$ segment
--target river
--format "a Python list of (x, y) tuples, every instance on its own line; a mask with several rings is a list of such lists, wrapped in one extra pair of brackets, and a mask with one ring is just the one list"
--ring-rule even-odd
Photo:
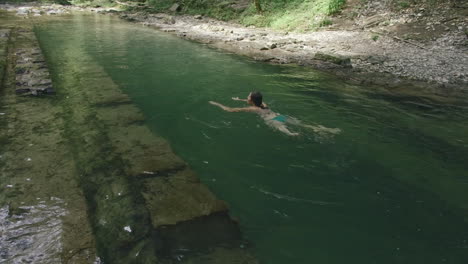
[[(145, 116), (144, 124), (154, 132), (168, 140), (175, 153), (184, 159), (214, 193), (229, 204), (231, 216), (239, 221), (245, 239), (250, 242), (255, 256), (263, 263), (273, 264), (340, 263), (465, 263), (468, 259), (468, 162), (468, 138), (467, 105), (435, 102), (424, 97), (384, 94), (380, 88), (350, 85), (333, 76), (309, 69), (288, 65), (270, 65), (220, 51), (142, 26), (125, 22), (111, 16), (78, 14), (36, 24), (35, 31), (48, 61), (59, 97), (62, 86), (73, 87), (73, 82), (91, 82), (99, 85), (100, 75), (86, 74), (87, 69), (78, 67), (68, 54), (99, 66)], [(274, 111), (314, 128), (289, 123), (289, 129), (300, 134), (296, 137), (288, 136), (269, 126), (258, 116), (252, 113), (229, 113), (207, 103), (211, 100), (233, 107), (245, 106), (245, 102), (233, 101), (231, 97), (246, 98), (250, 91), (262, 91), (265, 103)], [(62, 74), (75, 74), (81, 78), (65, 78)], [(64, 99), (74, 94), (62, 94)]]

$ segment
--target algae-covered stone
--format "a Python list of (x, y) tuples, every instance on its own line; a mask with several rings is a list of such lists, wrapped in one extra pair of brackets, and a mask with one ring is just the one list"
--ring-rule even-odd
[(329, 62), (345, 67), (351, 67), (351, 62), (350, 58), (337, 55), (326, 54), (321, 52), (317, 52), (314, 57), (315, 60), (319, 60)]
[[(143, 205), (139, 205), (131, 193), (127, 192), (114, 195), (110, 186), (102, 186), (95, 195), (95, 200), (96, 210), (94, 213), (94, 217), (97, 225), (96, 230), (101, 239), (109, 243), (108, 248), (114, 248), (123, 247), (127, 245), (132, 244), (146, 236), (149, 231), (147, 223), (149, 222), (146, 211)], [(122, 187), (125, 187), (125, 183), (122, 183)], [(105, 235), (106, 239), (102, 239)]]
[[(8, 245), (0, 242), (3, 261), (4, 245), (8, 246), (8, 263), (17, 263), (27, 261), (33, 263), (92, 263), (96, 258), (94, 238), (88, 220), (87, 207), (84, 195), (77, 181), (76, 164), (70, 154), (70, 150), (64, 144), (64, 121), (61, 114), (62, 108), (48, 100), (37, 100), (29, 98), (17, 98), (15, 92), (17, 76), (21, 80), (23, 74), (28, 74), (35, 86), (28, 87), (35, 89), (46, 82), (50, 82), (47, 72), (30, 58), (40, 55), (37, 41), (30, 29), (16, 29), (11, 32), (11, 40), (9, 45), (8, 62), (4, 83), (6, 85), (0, 104), (8, 109), (8, 114), (1, 119), (7, 124), (8, 129), (0, 130), (0, 138), (5, 137), (9, 140), (2, 142), (2, 156), (7, 162), (0, 167), (0, 182), (7, 183), (13, 187), (0, 192), (0, 209), (7, 204), (10, 212), (6, 221), (0, 221), (2, 224), (15, 222), (19, 225), (3, 226), (1, 238), (8, 240)], [(15, 58), (27, 59), (29, 68), (25, 70), (15, 70)], [(15, 245), (21, 246), (19, 254), (14, 254)], [(20, 231), (19, 226), (24, 227)]]
[(136, 107), (130, 104), (124, 104), (122, 105), (115, 105), (112, 107), (103, 107), (98, 110), (97, 114), (99, 119), (108, 126), (113, 127), (120, 128), (121, 126), (125, 126), (129, 124), (136, 123), (142, 123), (145, 119), (142, 113), (138, 111)]
[(168, 177), (156, 177), (143, 180), (142, 191), (146, 206), (151, 216), (152, 223), (155, 228), (164, 225), (170, 225), (202, 216), (209, 215), (215, 212), (226, 211), (228, 210), (226, 203), (216, 198), (214, 195), (205, 185), (201, 184), (195, 174), (190, 169), (186, 169)]
[(155, 136), (146, 126), (135, 124), (124, 127), (120, 127), (119, 129), (109, 131), (109, 136), (112, 141), (117, 153), (121, 155), (126, 164), (125, 168), (128, 175), (136, 176), (144, 174), (159, 174), (185, 167), (187, 165), (180, 158), (173, 153), (168, 143), (163, 139)]
[(247, 250), (239, 248), (229, 248), (217, 247), (210, 252), (206, 254), (200, 254), (196, 256), (184, 259), (180, 264), (217, 264), (221, 263), (226, 264), (259, 264), (258, 260), (251, 254)]
[(112, 107), (120, 105), (131, 104), (132, 102), (129, 96), (125, 94), (119, 93), (116, 93), (112, 94), (102, 95), (97, 95), (93, 97), (94, 103), (95, 106), (100, 107)]
[(168, 257), (182, 263), (201, 264), (219, 263), (228, 264), (249, 264), (258, 263), (248, 250), (248, 242), (242, 239), (242, 234), (238, 224), (232, 220), (227, 212), (223, 211), (181, 222), (175, 225), (166, 226), (162, 226), (157, 229), (158, 236), (160, 237), (163, 246), (160, 250), (162, 256)]

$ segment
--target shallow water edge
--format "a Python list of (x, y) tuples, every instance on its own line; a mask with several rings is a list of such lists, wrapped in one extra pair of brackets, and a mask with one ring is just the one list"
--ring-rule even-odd
[[(215, 264), (229, 256), (231, 263), (256, 263), (255, 259), (248, 251), (248, 242), (244, 241), (237, 223), (230, 218), (226, 203), (215, 197), (207, 187), (202, 184), (186, 163), (174, 154), (166, 141), (157, 136), (146, 127), (141, 113), (98, 64), (78, 50), (64, 50), (44, 55), (47, 60), (59, 55), (62, 59), (62, 65), (47, 64), (41, 57), (41, 51), (33, 31), (34, 21), (28, 21), (19, 27), (15, 17), (3, 18), (7, 21), (2, 48), (7, 46), (6, 75), (2, 86), (1, 109), (1, 159), (2, 165), (0, 201), (2, 235), (0, 260), (10, 262), (27, 261), (47, 263), (89, 263), (102, 261), (106, 263), (206, 263), (207, 259)], [(57, 90), (56, 94), (33, 93), (41, 84)], [(52, 85), (47, 73), (50, 66)], [(86, 76), (94, 76), (90, 81)]]

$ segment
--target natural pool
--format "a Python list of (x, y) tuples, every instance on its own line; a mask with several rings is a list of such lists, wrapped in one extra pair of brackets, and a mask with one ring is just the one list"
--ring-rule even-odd
[[(245, 238), (250, 241), (261, 263), (277, 264), (292, 263), (465, 263), (468, 259), (468, 223), (466, 211), (468, 207), (468, 166), (466, 162), (468, 139), (467, 105), (436, 104), (424, 98), (383, 95), (376, 89), (348, 85), (330, 76), (312, 70), (290, 66), (268, 65), (225, 53), (138, 25), (126, 23), (110, 16), (96, 15), (74, 15), (60, 20), (37, 24), (36, 32), (51, 68), (58, 92), (65, 83), (62, 74), (77, 74), (80, 78), (69, 78), (65, 85), (73, 86), (73, 82), (100, 82), (99, 76), (81, 74), (80, 58), (87, 57), (86, 63), (98, 64), (145, 115), (145, 124), (168, 140), (177, 154), (186, 160), (216, 195), (229, 203), (232, 216), (239, 219)], [(232, 106), (243, 105), (230, 99), (234, 96), (244, 97), (252, 90), (262, 91), (265, 100), (274, 111), (300, 119), (303, 123), (341, 129), (341, 133), (333, 137), (321, 135), (302, 128), (290, 128), (301, 133), (299, 138), (288, 137), (266, 126), (258, 116), (246, 113), (227, 113), (207, 103), (210, 99)]]

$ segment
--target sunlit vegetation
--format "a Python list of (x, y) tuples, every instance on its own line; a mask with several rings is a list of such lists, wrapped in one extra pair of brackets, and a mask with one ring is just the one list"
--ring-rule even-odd
[[(244, 8), (238, 6), (241, 1), (198, 0), (183, 0), (179, 2), (182, 7), (182, 12), (190, 14), (199, 14), (208, 16), (223, 20), (234, 20), (242, 24), (247, 26), (270, 27), (275, 29), (305, 31), (310, 31), (322, 26), (331, 24), (330, 16), (339, 13), (346, 0), (282, 0), (260, 1), (261, 9), (261, 13), (253, 1), (249, 2)], [(175, 2), (171, 0), (149, 0), (148, 3), (151, 8), (156, 11), (163, 11), (168, 9)]]

